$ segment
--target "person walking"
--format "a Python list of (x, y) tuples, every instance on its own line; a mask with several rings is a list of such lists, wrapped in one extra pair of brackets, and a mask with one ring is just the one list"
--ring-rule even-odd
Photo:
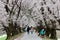
[(34, 30), (34, 29), (31, 25), (31, 29), (30, 30), (32, 35)]
[(44, 37), (45, 32), (44, 29), (41, 29), (39, 33), (41, 37)]
[(28, 25), (27, 30), (28, 35), (29, 33), (29, 31), (30, 29)]

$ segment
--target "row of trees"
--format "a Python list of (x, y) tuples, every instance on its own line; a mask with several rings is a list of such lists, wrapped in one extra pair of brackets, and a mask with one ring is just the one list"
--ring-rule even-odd
[[(51, 15), (50, 17), (47, 15), (47, 13), (44, 12), (46, 10), (44, 9), (44, 4), (47, 5), (46, 3), (45, 0), (44, 0), (44, 4), (43, 3), (41, 8), (41, 14), (42, 14), (45, 25), (44, 25), (42, 20), (41, 19), (39, 24), (41, 25), (37, 27), (38, 30), (38, 32), (41, 28), (45, 28), (46, 34), (47, 37), (49, 37), (50, 34), (50, 38), (52, 38), (55, 39), (56, 38), (56, 28), (58, 27), (56, 25), (58, 25), (56, 23), (59, 21), (57, 19), (59, 17), (55, 16), (55, 13), (50, 9), (50, 7), (47, 6), (47, 10), (49, 15)], [(59, 14), (59, 10), (57, 6), (58, 13), (57, 14)], [(54, 19), (50, 19), (51, 16), (53, 16), (52, 18)], [(56, 3), (52, 1), (54, 5)], [(52, 15), (51, 15), (52, 14)]]
[[(32, 1), (32, 0), (29, 1), (28, 0), (26, 1), (26, 0), (5, 0), (5, 1), (3, 0), (0, 1), (3, 2), (3, 3), (5, 7), (4, 7), (7, 13), (7, 15), (10, 15), (8, 16), (7, 21), (8, 24), (7, 24), (8, 26), (5, 26), (4, 23), (2, 22), (2, 25), (3, 25), (5, 31), (6, 31), (8, 37), (12, 36), (13, 35), (17, 34), (21, 32), (21, 25), (20, 24), (21, 24), (21, 21), (20, 21), (21, 19), (25, 15), (27, 18), (28, 19), (28, 23), (31, 23), (29, 21), (30, 20), (30, 17), (35, 22), (36, 26), (38, 26), (38, 23), (40, 26), (39, 26), (39, 30), (42, 27), (42, 24), (43, 26), (46, 27), (46, 30), (47, 32), (46, 33), (48, 37), (49, 34), (51, 34), (51, 37), (54, 38), (56, 37), (56, 31), (55, 28), (56, 28), (56, 24), (58, 22), (60, 23), (59, 20), (57, 21), (57, 18), (59, 18), (58, 16), (55, 16), (56, 15), (56, 13), (59, 14), (59, 9), (57, 4), (57, 2), (54, 2), (54, 1), (50, 0), (52, 2), (52, 4), (48, 0), (39, 0), (37, 1), (37, 0), (34, 0)], [(42, 23), (40, 23), (40, 20), (43, 20), (41, 21)], [(53, 5), (53, 7), (50, 6)], [(56, 8), (55, 6), (57, 6)], [(18, 22), (20, 22), (19, 24)], [(22, 13), (21, 13), (22, 10)], [(53, 34), (54, 31), (54, 34)], [(38, 1), (40, 1), (38, 2)], [(33, 5), (31, 6), (31, 5)], [(20, 20), (18, 21), (18, 20)], [(49, 4), (48, 3), (49, 3)], [(56, 5), (55, 5), (56, 4)], [(56, 12), (55, 11), (56, 11)], [(39, 23), (38, 22), (39, 22)], [(54, 35), (54, 36), (53, 36)]]
[[(8, 16), (9, 14), (8, 19), (6, 19), (8, 24), (7, 25), (9, 26), (6, 26), (2, 21), (1, 23), (4, 28), (5, 32), (6, 30), (7, 35), (7, 39), (11, 36), (13, 36), (19, 33), (21, 33), (21, 28), (17, 23), (17, 21), (20, 16), (21, 4), (22, 0), (21, 0), (18, 5), (18, 1), (20, 0), (4, 0), (6, 1), (2, 0), (1, 0), (4, 4), (5, 7), (4, 7), (7, 13)], [(16, 18), (15, 19), (15, 23), (13, 17), (16, 13), (17, 12), (17, 16), (15, 16)], [(11, 3), (9, 2), (12, 1)], [(10, 9), (10, 7), (11, 7), (11, 8)], [(18, 11), (16, 11), (16, 10), (17, 10)]]

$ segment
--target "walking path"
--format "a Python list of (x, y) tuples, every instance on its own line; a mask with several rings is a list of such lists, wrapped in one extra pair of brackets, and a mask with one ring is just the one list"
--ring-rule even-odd
[(32, 33), (28, 34), (25, 32), (23, 35), (18, 38), (14, 39), (17, 40), (42, 40), (42, 38), (38, 37), (39, 36), (35, 33), (31, 34)]
[(60, 30), (56, 30), (57, 38), (57, 40), (60, 40)]

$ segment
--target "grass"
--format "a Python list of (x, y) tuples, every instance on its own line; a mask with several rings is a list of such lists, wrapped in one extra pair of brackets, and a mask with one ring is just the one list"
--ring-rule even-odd
[(2, 35), (0, 36), (0, 40), (6, 40), (7, 36), (5, 33), (4, 35)]

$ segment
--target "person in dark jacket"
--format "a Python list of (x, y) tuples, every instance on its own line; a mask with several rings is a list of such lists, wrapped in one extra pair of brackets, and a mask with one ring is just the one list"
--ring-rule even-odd
[(27, 30), (28, 35), (29, 33), (29, 31), (30, 29), (28, 25)]

